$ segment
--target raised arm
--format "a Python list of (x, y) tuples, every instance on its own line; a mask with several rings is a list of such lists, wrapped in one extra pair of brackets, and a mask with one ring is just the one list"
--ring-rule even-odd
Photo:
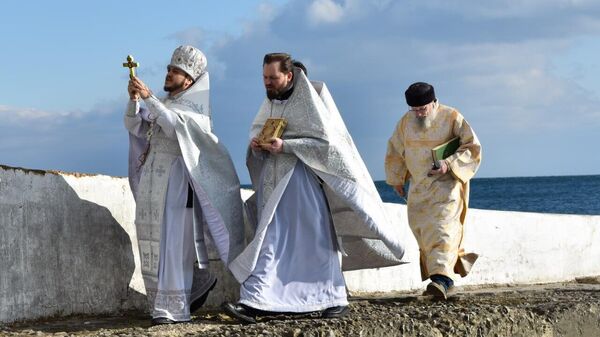
[(131, 99), (128, 103), (126, 108), (126, 112), (124, 118), (124, 124), (126, 128), (130, 133), (136, 137), (140, 138), (144, 137), (148, 129), (148, 124), (144, 122), (141, 116), (144, 110), (140, 106), (139, 100)]
[(148, 110), (148, 114), (142, 113), (138, 114), (143, 120), (150, 122), (154, 122), (159, 125), (165, 134), (169, 137), (175, 137), (175, 125), (177, 118), (177, 114), (173, 111), (167, 108), (158, 98), (154, 96), (149, 88), (138, 78), (135, 77), (130, 80), (130, 84), (144, 101)]

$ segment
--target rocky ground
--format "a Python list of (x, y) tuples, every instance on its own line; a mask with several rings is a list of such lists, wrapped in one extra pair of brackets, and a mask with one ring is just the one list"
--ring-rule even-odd
[(249, 336), (287, 336), (291, 337), (326, 336), (486, 336), (576, 336), (595, 337), (600, 336), (600, 286), (596, 279), (579, 283), (515, 287), (503, 287), (473, 290), (463, 289), (447, 302), (441, 302), (414, 294), (385, 294), (379, 297), (355, 298), (351, 301), (351, 309), (347, 318), (326, 320), (307, 317), (281, 317), (251, 325), (240, 325), (224, 314), (216, 311), (200, 313), (191, 323), (151, 327), (148, 318), (137, 314), (132, 314), (115, 317), (76, 317), (58, 320), (21, 323), (0, 327), (0, 335), (5, 336)]

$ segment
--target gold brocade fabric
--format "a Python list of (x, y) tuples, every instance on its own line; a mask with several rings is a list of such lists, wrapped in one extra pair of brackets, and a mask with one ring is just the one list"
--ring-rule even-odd
[(286, 118), (268, 118), (265, 123), (259, 135), (258, 136), (259, 144), (264, 145), (270, 144), (272, 138), (279, 138), (283, 133), (287, 124)]
[[(432, 125), (425, 129), (419, 125), (414, 113), (410, 111), (403, 116), (389, 141), (385, 161), (386, 181), (391, 186), (403, 185), (410, 180), (407, 204), (409, 224), (420, 247), (422, 279), (427, 279), (430, 275), (439, 274), (453, 277), (455, 272), (465, 277), (477, 257), (477, 254), (465, 254), (462, 248), (463, 228), (469, 197), (469, 180), (473, 177), (481, 162), (481, 145), (473, 130), (461, 114), (456, 109), (440, 104), (431, 115)], [(456, 153), (446, 159), (449, 165), (449, 171), (446, 175), (426, 176), (432, 166), (432, 148), (447, 141), (456, 136), (460, 137), (461, 144)]]

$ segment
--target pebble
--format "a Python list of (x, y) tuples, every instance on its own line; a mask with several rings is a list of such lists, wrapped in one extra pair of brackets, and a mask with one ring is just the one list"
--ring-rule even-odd
[[(179, 324), (174, 326), (148, 327), (146, 320), (133, 320), (130, 325), (111, 328), (109, 322), (99, 328), (97, 322), (102, 322), (102, 318), (83, 320), (78, 325), (72, 321), (57, 333), (45, 332), (45, 325), (37, 322), (32, 326), (18, 325), (0, 326), (0, 335), (12, 337), (28, 335), (33, 336), (77, 337), (86, 336), (126, 337), (131, 336), (204, 336), (223, 337), (246, 336), (323, 337), (346, 336), (386, 336), (401, 335), (430, 337), (442, 335), (457, 336), (501, 336), (512, 335), (535, 336), (541, 331), (552, 331), (549, 325), (562, 323), (566, 317), (570, 320), (580, 314), (584, 323), (584, 317), (596, 317), (600, 309), (600, 286), (589, 286), (571, 287), (563, 291), (525, 290), (494, 293), (486, 292), (484, 296), (474, 293), (462, 293), (460, 302), (447, 303), (428, 300), (381, 300), (352, 302), (350, 315), (342, 319), (326, 320), (308, 318), (270, 321), (252, 325), (231, 324), (231, 321), (224, 321), (215, 314), (200, 316), (190, 324)], [(600, 337), (600, 327), (594, 326), (595, 330), (584, 330)], [(55, 328), (61, 324), (56, 321), (51, 325)]]

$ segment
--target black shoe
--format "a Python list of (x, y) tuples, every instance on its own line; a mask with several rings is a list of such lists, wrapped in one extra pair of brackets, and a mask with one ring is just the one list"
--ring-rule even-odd
[(326, 309), (321, 313), (321, 317), (324, 318), (339, 318), (343, 317), (347, 314), (349, 310), (348, 306), (334, 306), (336, 307), (331, 307)]
[(242, 304), (235, 304), (227, 302), (222, 305), (224, 311), (232, 317), (240, 321), (240, 322), (248, 324), (248, 323), (252, 324), (256, 323), (255, 314), (253, 310), (249, 307)]
[(205, 293), (195, 300), (191, 302), (190, 307), (190, 314), (192, 314), (199, 309), (200, 309), (205, 302), (207, 298), (210, 291), (213, 290), (217, 282), (217, 281), (216, 277), (213, 283), (208, 289)]
[(152, 318), (151, 323), (151, 325), (155, 326), (158, 325), (162, 325), (175, 324), (180, 322), (175, 321), (165, 317), (158, 317), (156, 318)]
[(446, 300), (447, 298), (447, 291), (443, 284), (433, 281), (428, 284), (424, 293), (424, 295), (434, 296), (433, 297), (438, 300)]

